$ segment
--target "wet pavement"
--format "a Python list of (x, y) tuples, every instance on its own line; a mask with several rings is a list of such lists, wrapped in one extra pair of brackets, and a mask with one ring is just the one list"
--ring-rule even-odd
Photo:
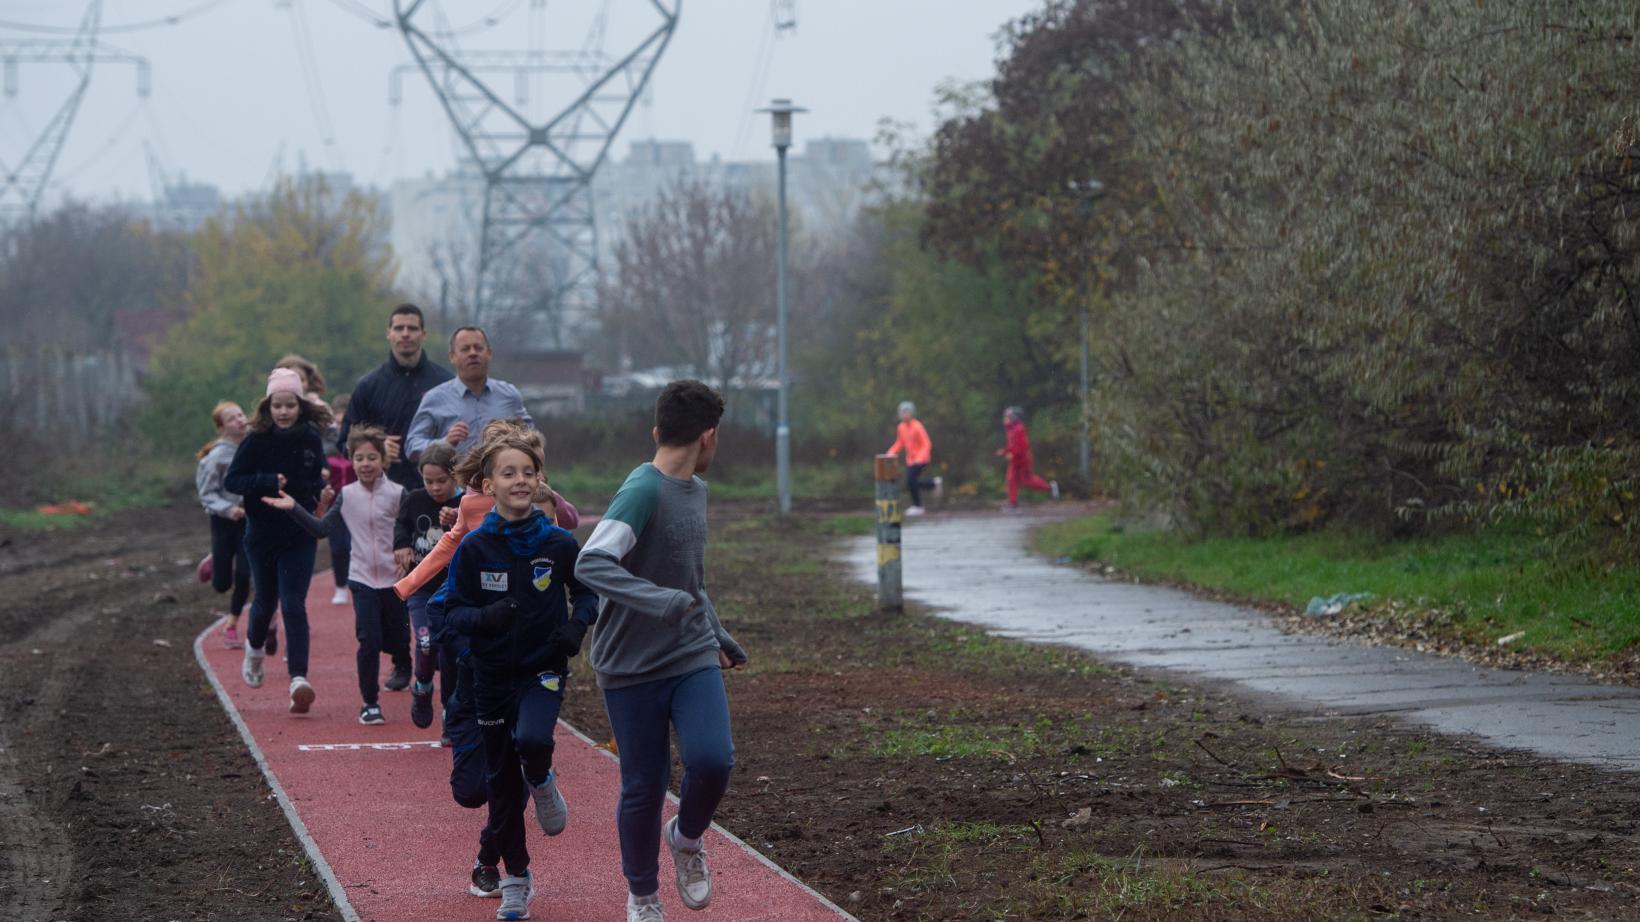
[[(1112, 581), (1075, 567), (1057, 564), (1027, 551), (1027, 531), (1048, 519), (1029, 515), (931, 516), (911, 521), (903, 530), (903, 583), (906, 600), (932, 607), (945, 618), (982, 625), (998, 636), (1078, 647), (1124, 665), (1221, 681), (1277, 700), (1287, 707), (1327, 715), (1389, 715), (1451, 734), (1470, 735), (1488, 744), (1617, 769), (1640, 772), (1640, 691), (1557, 674), (1502, 670), (1398, 648), (1378, 647), (1317, 635), (1283, 633), (1257, 610), (1200, 599), (1179, 590)], [(877, 568), (874, 536), (850, 543), (847, 563), (856, 579), (875, 584)]]

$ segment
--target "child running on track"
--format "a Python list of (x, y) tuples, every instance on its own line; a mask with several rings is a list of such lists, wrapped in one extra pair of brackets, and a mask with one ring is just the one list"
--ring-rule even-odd
[[(400, 574), (408, 574), (440, 541), (455, 521), (460, 500), (453, 472), (456, 450), (446, 442), (441, 441), (430, 444), (419, 458), (419, 474), (423, 486), (406, 493), (396, 517), (393, 542), (395, 558)], [(434, 671), (438, 671), (441, 706), (446, 708), (456, 680), (455, 651), (432, 641), (432, 627), (428, 615), (428, 605), (436, 588), (442, 586), (446, 573), (442, 569), (407, 597), (399, 596), (407, 603), (412, 631), (414, 679), (411, 689), (411, 720), (419, 729), (430, 726), (433, 718), (432, 697)]]
[(287, 665), (290, 676), (290, 712), (308, 713), (316, 694), (307, 677), (309, 645), (306, 598), (312, 574), (317, 542), (285, 514), (256, 500), (284, 492), (305, 509), (315, 509), (323, 486), (324, 453), (319, 429), (330, 421), (325, 405), (306, 400), (300, 375), (290, 369), (276, 368), (269, 376), (264, 398), (258, 403), (246, 437), (238, 447), (225, 478), (225, 489), (244, 497), (247, 523), (245, 550), (251, 566), (254, 591), (241, 678), (252, 688), (261, 687), (264, 677), (264, 644), (269, 643), (271, 617), (276, 606), (281, 611), (288, 631)]
[(1007, 510), (1017, 510), (1019, 491), (1022, 487), (1048, 493), (1055, 499), (1059, 499), (1059, 487), (1057, 481), (1045, 481), (1034, 472), (1031, 449), (1023, 418), (1023, 408), (1015, 406), (1006, 408), (1003, 419), (1006, 436), (1006, 447), (997, 451), (997, 455), (1008, 459), (1005, 479), (1008, 497)]
[(377, 427), (357, 426), (350, 431), (348, 446), (357, 480), (337, 493), (334, 503), (322, 520), (301, 507), (282, 490), (277, 497), (263, 497), (264, 504), (289, 512), (312, 537), (326, 537), (344, 530), (351, 535), (356, 554), (352, 563), (348, 587), (353, 602), (357, 647), (356, 664), (362, 704), (358, 721), (366, 726), (386, 723), (379, 704), (380, 659), (383, 652), (390, 654), (396, 670), (408, 674), (410, 665), (408, 621), (404, 604), (391, 589), (398, 570), (392, 547), (395, 520), (405, 492), (403, 487), (385, 478), (386, 433)]
[(935, 490), (937, 496), (943, 485), (942, 478), (936, 476), (932, 481), (925, 482), (921, 478), (923, 471), (931, 462), (931, 441), (922, 423), (915, 418), (915, 405), (908, 400), (899, 404), (896, 440), (884, 454), (894, 455), (904, 449), (905, 455), (907, 485), (911, 503), (905, 514), (912, 516), (924, 515), (920, 490), (925, 487)]
[[(617, 822), (623, 873), (628, 883), (628, 922), (662, 922), (658, 877), (659, 840), (664, 838), (673, 857), (678, 893), (687, 908), (704, 909), (713, 893), (702, 839), (728, 786), (735, 758), (722, 670), (743, 666), (748, 656), (723, 628), (704, 587), (707, 485), (700, 477), (714, 459), (724, 398), (700, 381), (685, 380), (669, 383), (657, 400), (653, 438), (658, 446), (652, 462), (639, 466), (626, 479), (580, 555), (577, 576), (604, 599), (589, 658), (601, 688), (620, 757), (621, 786)], [(675, 730), (684, 771), (678, 816), (663, 829), (661, 823), (671, 766), (669, 727)]]
[(476, 709), (484, 740), (489, 819), (485, 831), (507, 872), (499, 884), (502, 900), (496, 919), (527, 919), (533, 891), (523, 819), (526, 791), (534, 801), (537, 822), (548, 836), (562, 833), (569, 815), (552, 768), (553, 734), (565, 690), (568, 658), (578, 655), (585, 633), (596, 617), (597, 598), (575, 578), (578, 544), (568, 532), (553, 525), (534, 504), (544, 461), (538, 442), (516, 431), (500, 433), (468, 454), (457, 469), (458, 480), (478, 479), (483, 493), (494, 498), (495, 508), (462, 542), (450, 564), (446, 588), (447, 618), (451, 628), (470, 638)]
[(224, 643), (229, 650), (242, 648), (238, 629), (240, 617), (250, 593), (250, 568), (244, 552), (245, 510), (240, 497), (225, 490), (223, 483), (234, 454), (247, 431), (248, 421), (241, 407), (230, 401), (222, 401), (212, 410), (212, 419), (219, 436), (200, 450), (196, 478), (197, 493), (209, 519), (211, 535), (210, 582), (217, 593), (232, 591), (229, 609), (220, 616), (226, 623), (223, 633)]

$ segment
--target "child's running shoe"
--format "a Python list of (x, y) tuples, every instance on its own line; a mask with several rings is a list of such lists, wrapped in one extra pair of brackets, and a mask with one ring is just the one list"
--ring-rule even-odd
[(409, 687), (411, 680), (411, 671), (406, 667), (396, 665), (387, 679), (384, 683), (384, 689), (391, 691), (402, 691)]
[(212, 554), (208, 554), (201, 559), (196, 568), (196, 576), (199, 582), (203, 583), (207, 583), (211, 582), (214, 572), (214, 563)]
[(223, 635), (223, 640), (225, 648), (231, 650), (241, 649), (243, 644), (236, 627), (231, 622), (224, 628)]
[(693, 910), (705, 909), (712, 898), (710, 872), (707, 866), (703, 845), (697, 843), (693, 849), (678, 845), (677, 817), (673, 817), (664, 828), (664, 838), (674, 860), (676, 883), (680, 898), (686, 907)]
[(484, 865), (476, 861), (472, 871), (469, 893), (477, 897), (494, 898), (501, 898), (499, 869), (492, 865)]
[(263, 684), (264, 674), (263, 659), (264, 655), (262, 651), (246, 648), (242, 668), (242, 678), (248, 687), (259, 688)]
[(502, 903), (495, 915), (496, 920), (526, 920), (530, 918), (529, 903), (533, 897), (533, 881), (527, 870), (523, 876), (510, 876), (501, 879), (499, 886)]
[(296, 714), (303, 714), (308, 713), (316, 696), (315, 690), (309, 681), (303, 676), (296, 676), (291, 679), (290, 690), (290, 712)]
[(537, 819), (544, 833), (549, 836), (555, 836), (561, 834), (567, 826), (567, 805), (556, 784), (556, 771), (549, 771), (548, 778), (539, 785), (531, 785), (530, 792), (534, 802)]
[(350, 600), (349, 590), (344, 587), (338, 587), (335, 590), (330, 601), (332, 605), (340, 606), (348, 604)]
[(385, 718), (378, 704), (366, 704), (361, 707), (358, 722), (363, 725), (380, 725), (385, 723)]
[(658, 892), (644, 897), (635, 896), (629, 893), (627, 903), (627, 922), (664, 922), (664, 914)]
[(417, 681), (411, 689), (411, 702), (410, 713), (413, 724), (419, 728), (426, 728), (431, 725), (433, 718), (433, 708), (432, 704), (433, 688), (431, 683), (424, 683)]
[(264, 648), (267, 655), (272, 656), (277, 655), (278, 651), (278, 629), (276, 624), (270, 623), (268, 629), (267, 637)]

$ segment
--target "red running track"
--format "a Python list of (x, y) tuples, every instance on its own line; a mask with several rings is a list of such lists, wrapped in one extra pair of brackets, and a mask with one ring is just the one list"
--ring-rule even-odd
[[(369, 727), (357, 724), (358, 701), (352, 607), (330, 605), (328, 580), (315, 580), (308, 603), (312, 638), (309, 677), (319, 694), (310, 715), (288, 714), (288, 676), (281, 661), (267, 660), (264, 687), (252, 690), (240, 679), (241, 652), (225, 650), (217, 626), (196, 637), (195, 654), (261, 767), (284, 810), (345, 918), (378, 922), (493, 919), (499, 900), (469, 896), (466, 890), (485, 811), (459, 808), (449, 794), (450, 754), (438, 746), (436, 727), (420, 731), (409, 721), (409, 693), (383, 691), (379, 699), (388, 723)], [(570, 811), (570, 826), (561, 836), (546, 838), (527, 816), (536, 895), (530, 909), (537, 920), (624, 920), (626, 892), (613, 822), (620, 780), (616, 761), (567, 724), (560, 721), (555, 764)], [(853, 918), (715, 824), (706, 837), (714, 881), (713, 904), (698, 914), (683, 908), (672, 883), (669, 854), (661, 849), (661, 894), (669, 920), (760, 920), (791, 922)], [(577, 679), (569, 694), (599, 694), (590, 678)]]

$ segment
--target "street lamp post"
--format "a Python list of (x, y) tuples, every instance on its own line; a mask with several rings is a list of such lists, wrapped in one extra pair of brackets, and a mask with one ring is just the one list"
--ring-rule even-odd
[(757, 111), (770, 113), (772, 118), (772, 142), (778, 154), (778, 178), (777, 317), (778, 384), (776, 446), (778, 508), (781, 515), (789, 514), (791, 506), (790, 435), (788, 408), (789, 375), (787, 321), (787, 273), (788, 251), (786, 188), (786, 154), (792, 138), (792, 114), (807, 111), (793, 106), (789, 99), (772, 99), (770, 106)]

